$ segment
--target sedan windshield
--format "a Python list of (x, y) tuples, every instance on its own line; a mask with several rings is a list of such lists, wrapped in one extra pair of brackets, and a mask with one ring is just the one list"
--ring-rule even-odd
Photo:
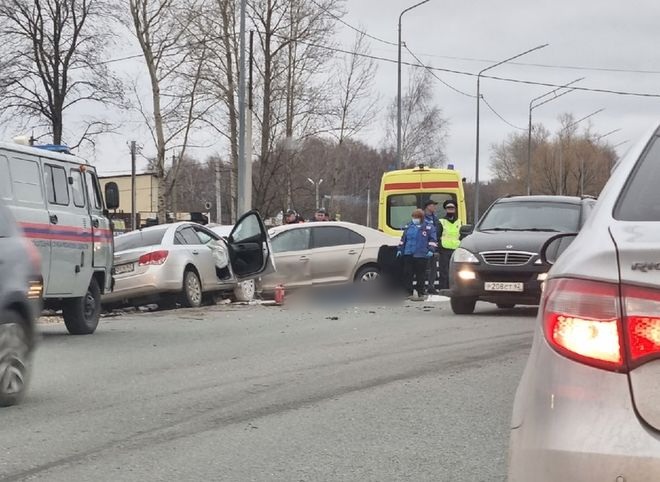
[(115, 240), (115, 251), (121, 251), (160, 244), (168, 227), (166, 226), (157, 228), (140, 231), (136, 231), (117, 236)]
[(525, 202), (501, 202), (494, 205), (482, 220), (479, 226), (480, 231), (495, 230), (528, 231), (545, 231), (574, 232), (579, 229), (580, 206), (576, 204), (551, 202), (530, 201)]

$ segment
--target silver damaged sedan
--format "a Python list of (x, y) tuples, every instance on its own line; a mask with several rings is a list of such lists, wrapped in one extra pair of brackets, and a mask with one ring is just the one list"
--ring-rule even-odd
[(258, 213), (252, 210), (239, 220), (228, 237), (224, 238), (197, 223), (185, 222), (155, 226), (118, 236), (115, 241), (115, 249), (113, 273), (114, 283), (113, 292), (103, 297), (103, 304), (108, 307), (124, 304), (137, 304), (145, 302), (156, 302), (162, 307), (174, 307), (177, 302), (186, 307), (199, 307), (205, 294), (234, 289), (240, 281), (256, 278), (274, 270), (270, 255), (270, 243), (266, 229)]

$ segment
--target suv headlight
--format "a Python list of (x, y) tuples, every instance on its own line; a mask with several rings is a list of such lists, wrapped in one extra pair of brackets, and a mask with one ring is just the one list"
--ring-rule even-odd
[(471, 252), (466, 249), (462, 248), (457, 248), (454, 252), (452, 256), (452, 261), (458, 263), (479, 263), (479, 261), (475, 255)]

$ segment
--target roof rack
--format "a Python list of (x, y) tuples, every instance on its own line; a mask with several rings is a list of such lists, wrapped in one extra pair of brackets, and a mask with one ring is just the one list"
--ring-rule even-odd
[(71, 154), (70, 148), (69, 147), (65, 145), (49, 144), (46, 144), (42, 145), (33, 145), (33, 147), (40, 149), (46, 150), (52, 152), (67, 154)]

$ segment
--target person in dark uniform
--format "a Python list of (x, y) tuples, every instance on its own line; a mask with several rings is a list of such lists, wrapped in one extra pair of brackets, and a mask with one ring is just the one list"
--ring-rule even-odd
[[(428, 286), (427, 293), (432, 295), (439, 294), (435, 286), (437, 277), (439, 256), (437, 250), (432, 257), (428, 259), (427, 270), (427, 276)], [(435, 228), (438, 234), (440, 231), (439, 219), (436, 213), (438, 202), (437, 202), (429, 198), (424, 204), (425, 221), (432, 224)]]
[[(416, 209), (412, 214), (412, 218), (410, 222), (403, 227), (403, 234), (400, 241), (397, 256), (403, 259), (403, 272), (404, 282), (410, 298), (416, 301), (420, 301), (424, 299), (426, 278), (426, 268), (428, 263), (428, 259), (432, 257), (437, 248), (437, 233), (435, 228), (432, 223), (425, 222), (424, 211), (420, 209)], [(413, 281), (416, 280), (417, 297), (413, 296)]]
[(292, 224), (303, 223), (304, 219), (294, 210), (290, 209), (285, 212), (283, 222), (284, 220), (284, 224)]

